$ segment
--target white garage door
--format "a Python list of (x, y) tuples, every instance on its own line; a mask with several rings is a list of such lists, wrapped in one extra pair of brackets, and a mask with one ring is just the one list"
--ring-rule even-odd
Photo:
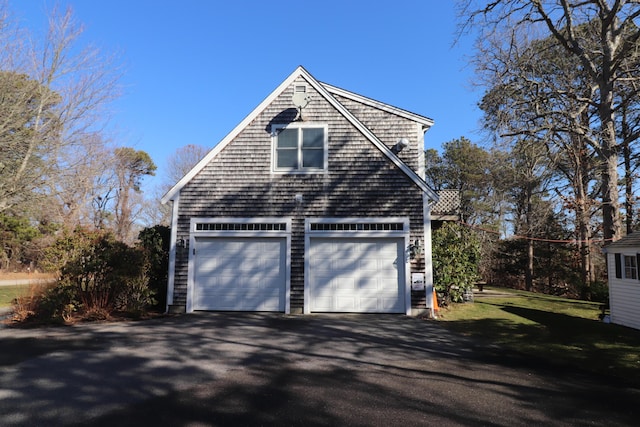
[(217, 238), (196, 238), (193, 310), (251, 311), (285, 311), (286, 262), (286, 242), (284, 238), (258, 238), (254, 237), (240, 238), (215, 237)]
[(405, 313), (404, 288), (404, 268), (403, 239), (395, 238), (311, 238), (310, 243), (310, 292), (312, 312), (372, 312)]

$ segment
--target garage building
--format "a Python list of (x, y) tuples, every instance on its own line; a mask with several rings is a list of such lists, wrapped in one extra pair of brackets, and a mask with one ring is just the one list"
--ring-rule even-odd
[(172, 204), (171, 245), (167, 309), (175, 312), (201, 310), (234, 311), (267, 311), (289, 313), (390, 313), (419, 314), (432, 307), (431, 236), (430, 208), (439, 197), (424, 181), (424, 134), (433, 124), (431, 119), (318, 81), (301, 66), (288, 77), (163, 197), (163, 202)]

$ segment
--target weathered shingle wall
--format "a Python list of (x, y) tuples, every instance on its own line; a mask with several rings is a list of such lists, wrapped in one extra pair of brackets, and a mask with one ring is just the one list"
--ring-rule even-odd
[(402, 160), (415, 171), (418, 171), (418, 157), (423, 155), (423, 133), (418, 125), (412, 121), (373, 107), (369, 106), (348, 98), (337, 95), (334, 97), (351, 112), (354, 116), (377, 136), (379, 140), (385, 144), (390, 149), (395, 146), (400, 138), (405, 138), (410, 141), (410, 145), (397, 153), (398, 157)]
[[(296, 112), (291, 103), (293, 88), (289, 87), (271, 104), (181, 190), (177, 236), (188, 241), (190, 217), (254, 217), (271, 216), (292, 218), (291, 279), (291, 310), (302, 309), (304, 289), (304, 218), (309, 216), (322, 217), (361, 217), (409, 216), (411, 221), (411, 239), (423, 238), (423, 209), (420, 189), (342, 116), (336, 109), (317, 93), (311, 92), (312, 101), (303, 111), (304, 121), (328, 125), (329, 156), (328, 171), (324, 173), (303, 175), (271, 173), (271, 125), (288, 123), (295, 118)], [(369, 126), (384, 135), (385, 143), (393, 145), (398, 137), (406, 137), (415, 143), (419, 127), (408, 120), (373, 111), (368, 113), (364, 107), (359, 105), (357, 115)], [(177, 254), (174, 304), (186, 304), (186, 294), (188, 249)], [(303, 194), (303, 203), (297, 204), (295, 200), (295, 194)], [(414, 265), (418, 272), (424, 266)]]

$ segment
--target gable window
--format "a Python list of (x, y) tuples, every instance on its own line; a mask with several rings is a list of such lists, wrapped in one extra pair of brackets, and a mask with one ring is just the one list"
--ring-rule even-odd
[(636, 256), (628, 256), (624, 255), (624, 278), (638, 280), (638, 263), (637, 265), (638, 257)]
[(327, 131), (325, 126), (315, 125), (295, 125), (276, 127), (273, 138), (273, 170), (280, 172), (314, 172), (327, 170)]

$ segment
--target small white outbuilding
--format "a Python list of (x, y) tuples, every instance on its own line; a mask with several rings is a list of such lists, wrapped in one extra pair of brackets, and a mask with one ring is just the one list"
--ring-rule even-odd
[(612, 323), (634, 328), (640, 330), (640, 232), (634, 232), (606, 246), (603, 250), (607, 258), (610, 305), (610, 317)]

